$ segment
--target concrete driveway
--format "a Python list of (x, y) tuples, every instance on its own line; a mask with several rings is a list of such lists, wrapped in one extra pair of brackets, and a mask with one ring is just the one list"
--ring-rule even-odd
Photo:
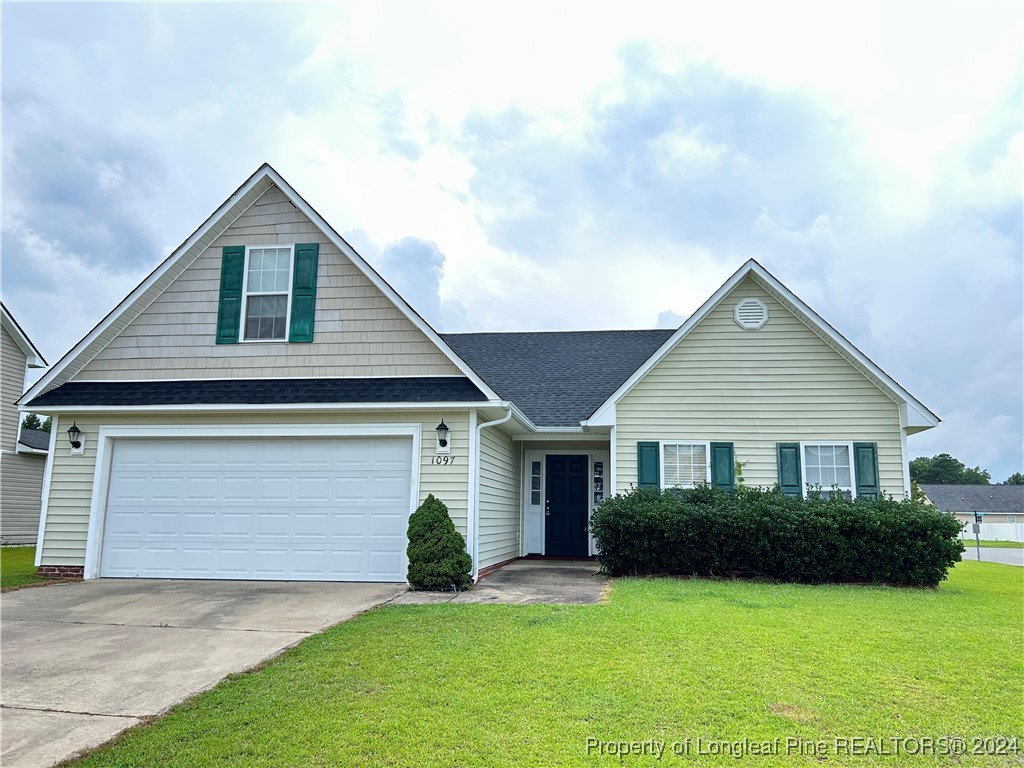
[(403, 593), (405, 584), (119, 580), (94, 580), (81, 583), (24, 589), (0, 595), (0, 650), (2, 657), (0, 700), (2, 727), (0, 762), (5, 768), (49, 766), (86, 748), (96, 747), (124, 730), (217, 683), (230, 673), (247, 670), (308, 636)]

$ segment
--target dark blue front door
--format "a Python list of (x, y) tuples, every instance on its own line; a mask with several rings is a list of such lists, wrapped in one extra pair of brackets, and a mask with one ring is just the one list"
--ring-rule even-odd
[(584, 455), (548, 455), (546, 461), (545, 540), (545, 555), (550, 556), (588, 556), (587, 503), (588, 457)]

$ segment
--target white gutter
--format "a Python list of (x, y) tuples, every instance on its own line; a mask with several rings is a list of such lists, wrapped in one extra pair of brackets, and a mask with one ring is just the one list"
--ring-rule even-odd
[(480, 445), (483, 429), (503, 424), (511, 420), (513, 415), (513, 407), (510, 403), (506, 408), (506, 412), (504, 416), (498, 419), (473, 426), (476, 421), (476, 410), (471, 411), (470, 422), (471, 455), (469, 487), (469, 500), (467, 512), (467, 534), (473, 564), (472, 569), (472, 578), (475, 584), (479, 574), (478, 553), (479, 489)]

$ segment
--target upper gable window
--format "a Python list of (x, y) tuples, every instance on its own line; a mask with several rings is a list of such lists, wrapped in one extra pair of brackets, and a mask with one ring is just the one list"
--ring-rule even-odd
[(247, 249), (245, 274), (243, 339), (247, 341), (262, 340), (284, 340), (287, 336), (293, 268), (293, 247), (251, 247)]

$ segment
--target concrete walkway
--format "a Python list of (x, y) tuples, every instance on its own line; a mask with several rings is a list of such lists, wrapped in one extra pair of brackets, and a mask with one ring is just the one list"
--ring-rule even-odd
[[(982, 547), (980, 550), (981, 562), (991, 562), (1024, 567), (1024, 548), (990, 548)], [(962, 561), (978, 561), (978, 549), (965, 540), (966, 549), (962, 555)]]
[(388, 604), (488, 603), (501, 604), (591, 604), (600, 602), (610, 582), (598, 572), (600, 566), (591, 561), (519, 560), (494, 572), (481, 581), (472, 589), (459, 593), (407, 592)]
[(311, 635), (405, 592), (405, 584), (115, 580), (101, 580), (26, 589), (0, 594), (2, 668), (0, 696), (0, 763), (6, 768), (43, 768), (105, 742), (122, 731), (218, 683), (226, 675), (251, 668)]

